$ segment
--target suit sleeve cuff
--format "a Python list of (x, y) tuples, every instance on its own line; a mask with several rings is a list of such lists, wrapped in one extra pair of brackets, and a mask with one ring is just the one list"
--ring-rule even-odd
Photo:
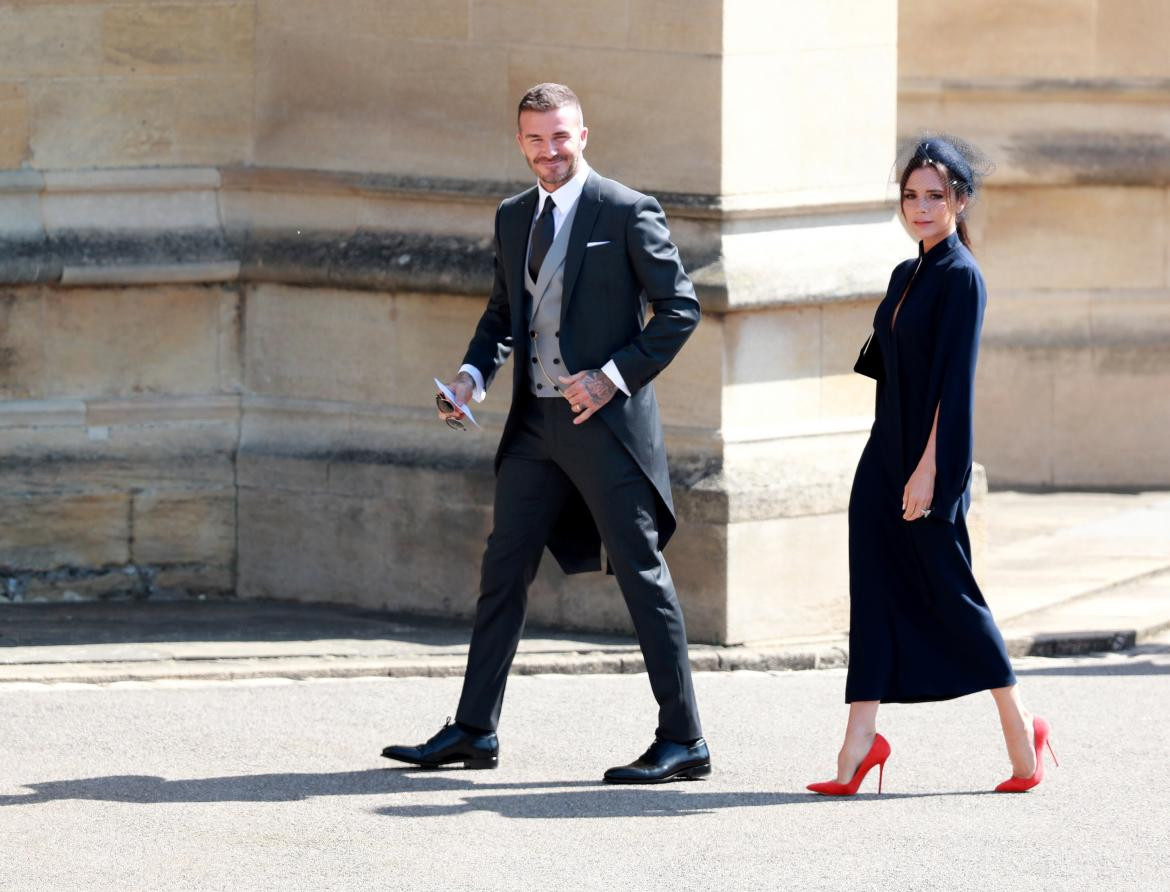
[(465, 364), (460, 367), (459, 372), (466, 372), (472, 377), (475, 386), (473, 397), (476, 402), (482, 402), (486, 397), (486, 391), (483, 377), (479, 369), (469, 364)]
[(627, 397), (632, 396), (614, 360), (612, 359), (605, 364), (601, 370)]

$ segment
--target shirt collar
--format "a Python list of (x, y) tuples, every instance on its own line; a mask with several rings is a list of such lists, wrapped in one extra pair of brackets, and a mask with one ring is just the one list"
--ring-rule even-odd
[(568, 213), (581, 195), (585, 181), (591, 169), (583, 157), (579, 161), (577, 170), (573, 178), (557, 189), (555, 193), (549, 193), (538, 181), (538, 203), (536, 211), (538, 216), (543, 210), (545, 201), (550, 195), (554, 196), (557, 210), (562, 214)]
[(932, 260), (945, 256), (961, 244), (957, 231), (952, 233), (932, 247), (929, 251), (924, 251), (924, 242), (919, 240), (919, 257), (928, 260)]

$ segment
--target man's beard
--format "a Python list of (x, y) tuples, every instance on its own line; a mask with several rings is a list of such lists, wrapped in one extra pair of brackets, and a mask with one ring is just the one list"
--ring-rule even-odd
[(554, 180), (546, 180), (541, 170), (537, 167), (535, 163), (530, 162), (530, 167), (541, 182), (554, 186), (559, 186), (573, 178), (579, 167), (580, 155), (575, 155), (569, 162), (563, 174)]

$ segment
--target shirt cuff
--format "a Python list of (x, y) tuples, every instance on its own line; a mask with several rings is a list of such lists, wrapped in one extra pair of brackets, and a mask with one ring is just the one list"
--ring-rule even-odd
[(476, 402), (482, 402), (486, 397), (486, 391), (482, 374), (475, 366), (469, 364), (465, 364), (460, 367), (459, 372), (466, 372), (472, 377), (475, 386), (473, 397)]
[(632, 396), (622, 376), (618, 370), (616, 363), (612, 359), (603, 366), (601, 370), (627, 397)]

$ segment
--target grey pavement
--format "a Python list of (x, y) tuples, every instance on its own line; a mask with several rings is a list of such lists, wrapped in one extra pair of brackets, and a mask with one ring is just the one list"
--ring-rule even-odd
[[(0, 605), (0, 682), (264, 678), (457, 676), (463, 672), (469, 623), (430, 621), (335, 605), (253, 601), (146, 602)], [(976, 571), (1014, 656), (1076, 654), (1127, 649), (1170, 626), (1170, 493), (1000, 493), (991, 494), (984, 505), (988, 544)], [(644, 669), (636, 645), (628, 635), (596, 635), (536, 629), (527, 632), (515, 665), (515, 673), (636, 673)], [(819, 639), (777, 639), (731, 647), (693, 646), (692, 659), (696, 671), (831, 668), (847, 663), (845, 631)]]
[(1035, 791), (1015, 796), (989, 792), (1010, 773), (991, 698), (982, 694), (937, 704), (883, 707), (878, 724), (893, 746), (881, 797), (871, 776), (855, 799), (829, 800), (807, 794), (804, 784), (830, 776), (844, 719), (844, 672), (701, 672), (695, 682), (716, 770), (708, 780), (643, 788), (610, 788), (597, 783), (603, 769), (638, 755), (653, 733), (653, 705), (645, 675), (527, 675), (512, 679), (501, 727), (501, 767), (495, 771), (397, 769), (376, 754), (389, 742), (416, 742), (432, 733), (457, 700), (458, 678), (418, 678), (121, 682), (109, 684), (19, 683), (0, 685), (3, 755), (0, 761), (0, 887), (6, 890), (337, 889), (355, 890), (526, 889), (1140, 890), (1165, 888), (1170, 801), (1166, 738), (1170, 684), (1170, 634), (1127, 652), (1076, 658), (1022, 658), (1016, 662), (1025, 701), (1051, 721), (1059, 765)]

